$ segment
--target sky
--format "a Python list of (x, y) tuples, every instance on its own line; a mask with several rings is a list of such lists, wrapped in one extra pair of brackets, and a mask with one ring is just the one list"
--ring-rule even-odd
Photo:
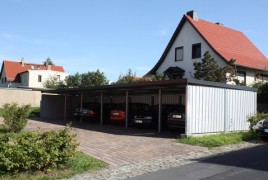
[(20, 61), (23, 57), (26, 63), (43, 63), (48, 57), (57, 65), (63, 66), (66, 72), (71, 75), (77, 73), (84, 73), (99, 70), (104, 73), (108, 80), (112, 81), (116, 81), (120, 75), (126, 74), (130, 68), (137, 76), (143, 76), (154, 66), (161, 56), (177, 26), (184, 14), (191, 10), (195, 10), (198, 14), (198, 18), (212, 22), (221, 22), (227, 27), (238, 30), (244, 33), (267, 58), (268, 56), (268, 16), (267, 12), (268, 4), (268, 0), (236, 0), (234, 1), (228, 0), (112, 0), (0, 0), (0, 59), (5, 60)]

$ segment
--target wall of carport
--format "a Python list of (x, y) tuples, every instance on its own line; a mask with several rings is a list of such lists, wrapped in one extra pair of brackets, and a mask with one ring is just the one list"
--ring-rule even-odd
[(256, 109), (257, 97), (256, 92), (252, 91), (240, 90), (224, 88), (210, 87), (187, 85), (187, 99), (186, 132), (187, 135), (222, 132), (239, 131), (249, 129), (249, 124), (247, 121), (247, 117), (252, 114), (256, 114)]

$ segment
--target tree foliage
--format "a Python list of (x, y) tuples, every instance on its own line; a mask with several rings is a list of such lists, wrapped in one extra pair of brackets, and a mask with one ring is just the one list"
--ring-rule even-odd
[(236, 60), (232, 59), (228, 62), (226, 66), (222, 68), (218, 65), (217, 61), (213, 58), (209, 52), (208, 51), (204, 53), (204, 57), (202, 58), (202, 62), (194, 62), (194, 68), (195, 72), (194, 77), (197, 79), (202, 79), (207, 81), (220, 82), (225, 82), (230, 81), (234, 78), (235, 74), (235, 69), (234, 71), (233, 65), (235, 61)]
[(62, 88), (66, 86), (64, 81), (60, 80), (58, 76), (54, 75), (56, 76), (50, 76), (43, 84), (44, 87), (53, 89)]
[(45, 66), (46, 64), (47, 62), (48, 64), (49, 65), (55, 65), (52, 60), (48, 57), (43, 63)]
[(72, 88), (77, 88), (81, 86), (81, 74), (77, 73), (73, 75), (69, 75), (66, 79), (66, 86)]
[(134, 71), (133, 73), (131, 69), (129, 69), (127, 73), (124, 75), (125, 74), (121, 74), (116, 82), (116, 84), (132, 83), (137, 81), (134, 80), (137, 79), (136, 74)]
[(81, 77), (81, 85), (79, 86), (83, 87), (98, 86), (104, 85), (108, 85), (109, 83), (109, 82), (106, 77), (104, 73), (99, 71), (99, 69), (96, 71), (94, 71), (82, 74)]

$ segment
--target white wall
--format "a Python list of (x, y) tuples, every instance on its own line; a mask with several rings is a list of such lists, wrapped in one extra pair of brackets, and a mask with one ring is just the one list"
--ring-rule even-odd
[[(157, 71), (157, 73), (161, 73), (165, 71), (168, 68), (172, 66), (177, 66), (185, 70), (185, 73), (184, 78), (193, 78), (194, 74), (194, 68), (193, 63), (196, 62), (201, 62), (203, 55), (206, 51), (209, 51), (212, 56), (216, 59), (221, 67), (222, 67), (226, 64), (225, 63), (219, 56), (215, 54), (206, 42), (200, 36), (188, 21), (186, 21), (180, 32), (169, 51), (164, 61), (160, 66)], [(201, 58), (193, 59), (192, 58), (192, 45), (197, 43), (201, 43)], [(180, 47), (183, 46), (183, 61), (175, 61), (175, 49), (176, 47)]]
[[(59, 75), (60, 76), (60, 80), (64, 81), (67, 75), (66, 73), (54, 71), (48, 70), (30, 70), (28, 71), (29, 77), (29, 82), (28, 86), (31, 87), (43, 87), (43, 83), (49, 79), (51, 77)], [(38, 82), (38, 76), (41, 75), (42, 77), (42, 81), (40, 82)]]

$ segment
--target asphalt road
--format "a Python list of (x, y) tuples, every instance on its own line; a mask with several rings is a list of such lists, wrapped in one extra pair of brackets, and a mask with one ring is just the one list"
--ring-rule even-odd
[(131, 180), (201, 180), (217, 180), (221, 179), (240, 180), (268, 180), (268, 144), (264, 144), (264, 145), (237, 151), (224, 154), (224, 155), (215, 156), (209, 159), (201, 160), (197, 162), (182, 166), (159, 171), (131, 178)]

